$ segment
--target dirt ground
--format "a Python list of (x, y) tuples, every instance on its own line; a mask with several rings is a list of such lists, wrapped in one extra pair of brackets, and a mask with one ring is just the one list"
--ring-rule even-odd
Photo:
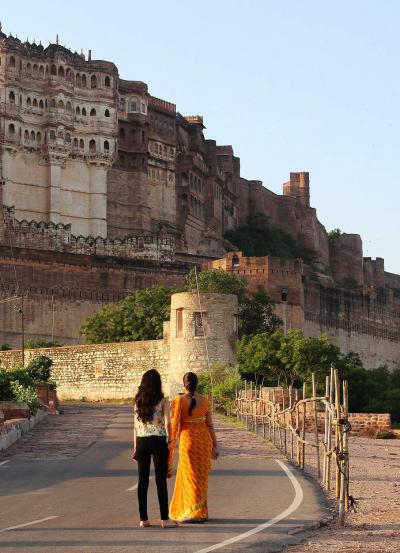
[[(400, 440), (379, 440), (368, 438), (350, 437), (349, 443), (351, 470), (350, 493), (358, 502), (357, 512), (347, 514), (345, 527), (338, 527), (337, 522), (332, 522), (320, 529), (302, 545), (286, 548), (287, 553), (313, 553), (317, 552), (332, 553), (370, 553), (387, 552), (392, 553), (400, 551)], [(309, 463), (306, 468), (309, 473), (315, 475), (316, 455), (312, 456), (310, 451)], [(337, 509), (337, 501), (332, 499), (334, 495), (328, 494), (332, 501), (333, 510)]]

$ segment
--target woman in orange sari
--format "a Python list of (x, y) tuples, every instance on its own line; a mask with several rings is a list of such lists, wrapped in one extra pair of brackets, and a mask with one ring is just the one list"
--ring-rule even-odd
[(208, 519), (208, 512), (207, 497), (209, 472), (211, 467), (211, 459), (218, 459), (219, 453), (211, 415), (210, 402), (196, 391), (198, 379), (195, 373), (189, 372), (184, 375), (183, 381), (185, 393), (175, 399), (172, 403), (172, 445), (170, 449), (169, 468), (171, 475), (176, 441), (179, 437), (179, 459), (173, 496), (170, 506), (169, 513), (172, 520), (187, 522), (203, 522)]

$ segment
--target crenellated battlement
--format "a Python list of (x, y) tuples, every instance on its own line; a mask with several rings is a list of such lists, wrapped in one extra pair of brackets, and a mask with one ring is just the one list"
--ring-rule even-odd
[(76, 236), (71, 233), (71, 225), (67, 224), (39, 221), (16, 220), (15, 215), (15, 208), (3, 205), (4, 231), (4, 244), (19, 247), (53, 251), (58, 251), (86, 255), (99, 255), (132, 259), (151, 260), (160, 261), (164, 263), (172, 263), (175, 258), (175, 241), (173, 237), (150, 234), (130, 236), (123, 239), (115, 239), (87, 236)]

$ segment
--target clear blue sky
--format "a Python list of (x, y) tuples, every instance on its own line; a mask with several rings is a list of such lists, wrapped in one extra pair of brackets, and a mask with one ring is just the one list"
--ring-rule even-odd
[(59, 34), (61, 43), (77, 50), (92, 48), (94, 58), (115, 61), (122, 78), (146, 81), (152, 94), (174, 102), (181, 114), (201, 114), (205, 117), (206, 135), (221, 144), (232, 144), (241, 161), (243, 177), (263, 180), (265, 186), (279, 193), (290, 171), (310, 170), (312, 203), (327, 230), (338, 227), (344, 231), (362, 234), (365, 255), (385, 257), (386, 270), (400, 273), (399, 236), (400, 171), (399, 160), (400, 112), (399, 30), (400, 22), (400, 2), (395, 0), (338, 0), (331, 2), (316, 0), (205, 0), (201, 2), (171, 0), (65, 1), (8, 2), (1, 0), (0, 17), (5, 31), (48, 45)]

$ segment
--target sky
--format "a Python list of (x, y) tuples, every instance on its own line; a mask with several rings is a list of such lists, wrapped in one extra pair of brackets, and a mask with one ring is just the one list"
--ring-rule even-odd
[(335, 228), (362, 236), (365, 257), (384, 257), (386, 271), (400, 273), (399, 235), (400, 169), (398, 161), (400, 128), (400, 34), (400, 3), (396, 0), (336, 0), (332, 2), (317, 0), (204, 0), (197, 2), (190, 0), (119, 0), (115, 3), (102, 0), (0, 1), (0, 17), (4, 32), (45, 45), (56, 40), (74, 50), (92, 50), (92, 58), (114, 61), (122, 78), (147, 82), (152, 95), (171, 101), (183, 115), (199, 114), (204, 116), (206, 138), (213, 138), (220, 144), (232, 144), (236, 155), (240, 157), (242, 177), (261, 180), (267, 188), (279, 194), (291, 171), (310, 171), (311, 204), (328, 231)]

